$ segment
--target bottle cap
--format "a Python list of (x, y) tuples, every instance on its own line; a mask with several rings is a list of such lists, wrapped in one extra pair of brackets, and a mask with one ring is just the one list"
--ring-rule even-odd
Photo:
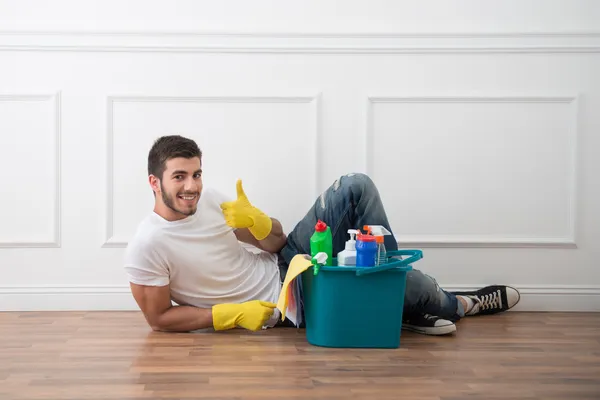
[(327, 224), (320, 220), (318, 220), (317, 225), (316, 223), (315, 230), (318, 232), (325, 232), (327, 228)]
[(358, 240), (364, 242), (375, 242), (375, 236), (370, 235), (366, 234), (359, 233), (357, 239)]

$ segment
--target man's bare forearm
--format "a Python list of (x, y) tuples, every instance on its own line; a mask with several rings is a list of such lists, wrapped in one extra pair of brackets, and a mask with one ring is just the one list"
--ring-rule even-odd
[(284, 232), (281, 223), (276, 219), (271, 217), (272, 223), (272, 228), (270, 234), (264, 239), (259, 241), (261, 248), (269, 252), (273, 253), (277, 253), (284, 247), (286, 243), (287, 237)]
[(213, 322), (212, 309), (204, 309), (191, 306), (173, 306), (168, 309), (157, 318), (152, 325), (153, 330), (175, 332), (187, 332), (199, 329), (212, 328), (213, 326)]

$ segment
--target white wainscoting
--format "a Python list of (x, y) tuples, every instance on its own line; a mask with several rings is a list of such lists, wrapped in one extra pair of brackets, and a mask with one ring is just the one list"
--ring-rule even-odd
[[(122, 266), (124, 249), (136, 225), (153, 207), (145, 160), (152, 141), (160, 135), (178, 133), (196, 139), (204, 153), (205, 183), (232, 197), (239, 177), (251, 201), (281, 221), (288, 233), (321, 193), (342, 173), (367, 172), (378, 186), (400, 247), (423, 249), (424, 258), (413, 266), (434, 276), (448, 290), (506, 283), (521, 289), (523, 297), (517, 310), (600, 311), (600, 186), (597, 182), (600, 116), (600, 8), (588, 1), (526, 3), (510, 0), (485, 7), (479, 2), (446, 2), (433, 10), (414, 2), (346, 1), (341, 12), (332, 3), (308, 0), (300, 6), (262, 1), (237, 3), (238, 16), (219, 3), (182, 2), (177, 8), (153, 1), (97, 2), (94, 7), (71, 1), (0, 4), (0, 166), (3, 172), (0, 212), (0, 310), (135, 309)], [(237, 145), (225, 145), (226, 137)]]
[[(366, 172), (375, 179), (382, 178), (381, 192), (391, 198), (400, 198), (404, 207), (390, 210), (391, 225), (404, 227), (409, 233), (395, 235), (403, 246), (522, 247), (574, 247), (577, 214), (578, 117), (577, 96), (523, 95), (488, 95), (474, 96), (369, 96), (365, 146)], [(421, 197), (432, 198), (446, 197), (446, 201), (428, 212), (425, 218), (422, 213), (410, 213), (418, 208)], [(387, 116), (394, 119), (381, 122), (374, 117), (374, 107), (387, 105)], [(487, 207), (502, 197), (502, 212), (492, 215)], [(558, 196), (550, 199), (541, 188), (554, 188), (559, 182)], [(394, 169), (398, 182), (385, 180), (385, 173)], [(520, 181), (518, 174), (534, 168), (533, 172)], [(427, 119), (426, 115), (436, 115), (437, 119)], [(452, 205), (452, 213), (448, 209), (448, 202)]]
[(61, 110), (60, 93), (46, 94), (0, 94), (0, 167), (3, 171), (4, 185), (0, 215), (0, 248), (53, 248), (60, 247), (61, 227)]

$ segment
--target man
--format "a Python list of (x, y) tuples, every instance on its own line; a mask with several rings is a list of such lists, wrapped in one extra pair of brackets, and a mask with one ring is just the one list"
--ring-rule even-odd
[[(154, 211), (141, 222), (126, 251), (125, 269), (129, 277), (132, 294), (152, 329), (163, 331), (189, 331), (211, 327), (218, 331), (240, 327), (254, 331), (262, 328), (273, 314), (287, 267), (295, 254), (310, 254), (309, 240), (319, 219), (332, 227), (334, 257), (344, 248), (348, 229), (371, 225), (381, 225), (391, 231), (387, 217), (377, 189), (371, 179), (363, 174), (349, 174), (341, 177), (319, 197), (306, 215), (287, 237), (278, 220), (269, 216), (252, 204), (244, 192), (241, 181), (237, 182), (237, 199), (231, 200), (202, 184), (202, 154), (195, 141), (176, 135), (162, 137), (155, 141), (148, 155), (149, 183), (155, 195)], [(414, 269), (408, 273), (403, 316), (403, 328), (425, 334), (440, 335), (454, 332), (456, 328), (454, 323), (464, 316), (502, 312), (511, 308), (521, 299), (516, 289), (504, 286), (490, 286), (473, 292), (449, 293), (440, 288), (434, 279)], [(387, 250), (397, 250), (397, 243), (391, 234), (384, 238)], [(248, 243), (264, 251), (256, 253), (247, 250), (240, 242)]]

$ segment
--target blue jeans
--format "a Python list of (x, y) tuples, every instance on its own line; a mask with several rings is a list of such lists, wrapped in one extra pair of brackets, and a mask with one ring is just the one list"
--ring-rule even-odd
[[(319, 219), (331, 226), (333, 243), (333, 258), (345, 248), (345, 242), (350, 238), (346, 230), (361, 228), (365, 225), (382, 225), (392, 233), (378, 190), (371, 178), (364, 174), (358, 173), (341, 176), (319, 197), (303, 219), (297, 224), (288, 236), (287, 243), (280, 253), (280, 270), (283, 281), (289, 263), (296, 254), (310, 254), (310, 240)], [(435, 279), (413, 268), (407, 275), (407, 283), (404, 302), (403, 319), (409, 319), (412, 314), (429, 314), (453, 321), (457, 321), (464, 316), (464, 311), (461, 303), (457, 300), (456, 296), (440, 288)], [(384, 237), (386, 250), (398, 250), (397, 242), (392, 234)]]

